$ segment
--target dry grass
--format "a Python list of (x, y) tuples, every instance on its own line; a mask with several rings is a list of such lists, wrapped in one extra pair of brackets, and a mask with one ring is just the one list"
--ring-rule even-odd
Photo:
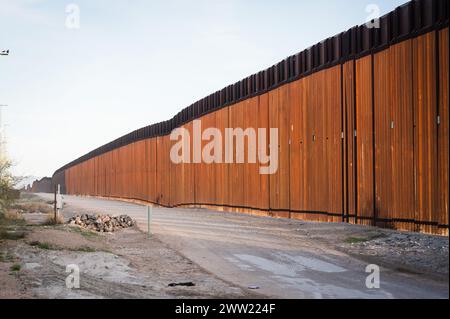
[(77, 233), (81, 235), (86, 238), (94, 238), (100, 236), (99, 233), (89, 230), (83, 229), (77, 226), (70, 226), (68, 229), (70, 232)]
[(19, 240), (24, 238), (25, 237), (25, 233), (21, 231), (12, 231), (8, 230), (0, 229), (0, 240)]
[[(72, 248), (56, 246), (49, 243), (36, 241), (34, 241), (29, 243), (29, 245), (33, 247), (37, 247), (40, 249), (45, 250), (60, 251), (64, 250), (68, 251), (77, 252), (91, 253), (99, 251), (95, 248), (87, 246), (83, 246)], [(104, 251), (107, 252), (109, 251)]]
[(34, 241), (28, 244), (33, 247), (37, 247), (43, 250), (59, 250), (61, 249), (47, 243), (42, 243), (38, 241)]
[(23, 218), (21, 214), (14, 210), (7, 210), (4, 214), (0, 216), (0, 240), (19, 240), (25, 238), (25, 233), (22, 228), (25, 224), (25, 220)]
[(15, 210), (9, 210), (5, 212), (4, 217), (6, 219), (10, 221), (14, 221), (19, 222), (24, 221), (24, 219), (22, 215), (19, 211)]
[(19, 209), (25, 212), (26, 213), (40, 213), (47, 214), (52, 212), (53, 210), (53, 206), (46, 203), (47, 202), (39, 201), (20, 201), (14, 205), (14, 208)]
[(64, 219), (61, 214), (57, 214), (56, 218), (56, 222), (55, 219), (55, 217), (53, 211), (52, 213), (48, 213), (47, 216), (46, 220), (44, 223), (44, 225), (61, 225), (65, 223)]
[(5, 211), (4, 218), (10, 223), (16, 225), (21, 225), (25, 224), (25, 220), (23, 217), (22, 213), (14, 209), (11, 209), (6, 212)]
[(7, 229), (11, 227), (19, 226), (23, 226), (26, 224), (25, 220), (22, 215), (18, 212), (14, 210), (9, 210), (4, 213), (4, 214), (0, 215), (0, 230), (5, 229)]
[(0, 262), (7, 263), (12, 262), (14, 259), (14, 257), (7, 251), (0, 251)]

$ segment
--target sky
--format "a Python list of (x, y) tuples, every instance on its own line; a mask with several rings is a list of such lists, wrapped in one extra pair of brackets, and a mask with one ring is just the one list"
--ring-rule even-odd
[(138, 0), (0, 0), (0, 50), (10, 49), (10, 56), (0, 56), (0, 104), (6, 104), (2, 111), (3, 133), (8, 154), (15, 164), (13, 173), (23, 176), (51, 176), (58, 168), (96, 148), (136, 129), (171, 118), (184, 107), (251, 74), (258, 72), (324, 39), (366, 21), (371, 12), (366, 11), (368, 5), (375, 4), (383, 15), (407, 0), (290, 0), (265, 1), (259, 0), (168, 0), (160, 1)]

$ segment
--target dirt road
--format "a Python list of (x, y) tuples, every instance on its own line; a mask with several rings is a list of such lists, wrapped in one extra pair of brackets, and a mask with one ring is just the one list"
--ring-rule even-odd
[[(26, 193), (21, 199), (8, 213), (6, 217), (0, 215), (0, 299), (28, 299), (32, 298), (45, 299), (77, 299), (130, 298), (134, 299), (175, 298), (220, 298), (244, 299), (262, 298), (257, 292), (243, 289), (208, 272), (166, 245), (155, 237), (150, 238), (136, 227), (122, 229), (113, 233), (99, 233), (66, 224), (58, 225), (48, 224), (48, 214), (53, 209), (49, 203)], [(80, 287), (67, 287), (67, 280), (77, 268)]]
[[(157, 238), (203, 268), (224, 280), (245, 289), (249, 287), (258, 287), (258, 292), (268, 297), (283, 298), (448, 298), (448, 239), (417, 234), (408, 234), (354, 225), (309, 223), (298, 221), (266, 218), (196, 209), (175, 209), (153, 208), (151, 230)], [(137, 220), (139, 228), (147, 230), (147, 215), (145, 206), (117, 201), (80, 197), (64, 196), (66, 218), (81, 212), (113, 214), (128, 214)], [(388, 253), (378, 256), (376, 250), (366, 255), (361, 254), (361, 244), (386, 238), (386, 242), (390, 242), (391, 236), (403, 236), (408, 240), (416, 242), (426, 240), (425, 252), (416, 251), (410, 252), (398, 246), (387, 249)], [(381, 289), (367, 289), (366, 284), (366, 266), (378, 263), (381, 267)], [(50, 195), (41, 194), (44, 199), (51, 199)], [(386, 244), (380, 243), (380, 248), (386, 248)], [(427, 259), (427, 252), (432, 258)]]
[[(0, 298), (79, 299), (117, 299), (130, 298), (134, 299), (173, 298), (253, 298), (257, 296), (215, 277), (155, 239), (148, 240), (146, 235), (135, 229), (127, 229), (111, 235), (104, 236), (79, 232), (68, 226), (54, 226), (47, 228), (40, 228), (28, 234), (25, 241), (10, 242), (4, 247), (10, 256), (18, 258), (16, 262), (23, 268), (14, 274), (8, 274), (7, 269), (3, 269), (5, 276), (0, 276), (0, 283), (10, 284), (8, 288), (2, 285), (0, 294)], [(71, 272), (70, 265), (76, 265), (80, 272), (80, 289), (67, 289), (66, 279)], [(191, 283), (195, 286), (172, 286), (172, 284)], [(19, 291), (14, 290), (21, 287)]]

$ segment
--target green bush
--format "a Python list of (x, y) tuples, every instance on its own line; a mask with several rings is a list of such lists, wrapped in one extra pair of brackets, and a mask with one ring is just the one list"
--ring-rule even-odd
[(21, 269), (21, 265), (19, 264), (14, 264), (14, 265), (10, 267), (11, 271), (16, 272), (20, 271)]

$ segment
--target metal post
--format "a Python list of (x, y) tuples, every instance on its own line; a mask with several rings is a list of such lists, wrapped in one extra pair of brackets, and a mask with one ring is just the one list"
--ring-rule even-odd
[(54, 222), (56, 225), (57, 221), (57, 185), (55, 185), (54, 188)]
[(62, 208), (62, 200), (60, 191), (61, 187), (61, 186), (59, 183), (57, 186), (56, 204), (56, 208), (57, 212), (55, 220), (55, 224), (57, 224), (58, 217), (60, 217), (60, 212)]
[(151, 222), (152, 212), (152, 208), (151, 206), (147, 206), (148, 228), (148, 238), (151, 238)]

